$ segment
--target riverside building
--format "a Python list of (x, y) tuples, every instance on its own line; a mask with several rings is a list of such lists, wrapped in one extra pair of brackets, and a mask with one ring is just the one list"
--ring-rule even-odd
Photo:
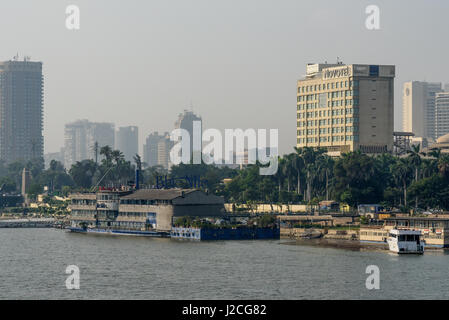
[(393, 148), (394, 102), (394, 88), (395, 66), (391, 65), (371, 65), (359, 64), (345, 65), (339, 63), (335, 64), (308, 64), (305, 78), (297, 81), (297, 147), (325, 147), (330, 155), (337, 156), (345, 152), (360, 150), (365, 153), (374, 154), (378, 153), (391, 152)]
[(96, 193), (75, 193), (70, 195), (71, 202), (69, 206), (70, 212), (71, 228), (94, 228), (104, 231), (110, 231), (120, 233), (130, 233), (137, 234), (152, 231), (170, 233), (174, 218), (182, 216), (201, 217), (221, 217), (225, 215), (224, 198), (194, 189), (146, 189), (132, 190), (128, 188), (106, 188), (100, 187)]

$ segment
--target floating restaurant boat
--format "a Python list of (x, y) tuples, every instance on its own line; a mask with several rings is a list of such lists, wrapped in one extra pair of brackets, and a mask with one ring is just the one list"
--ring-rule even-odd
[(127, 235), (132, 236), (155, 237), (162, 238), (166, 237), (170, 237), (170, 233), (161, 231), (152, 231), (130, 230), (123, 230), (109, 229), (91, 228), (71, 227), (66, 228), (72, 232), (76, 233), (87, 234), (112, 235)]
[(107, 188), (101, 187), (97, 192), (89, 193), (75, 193), (70, 195), (71, 201), (69, 207), (71, 211), (70, 218), (70, 226), (66, 229), (71, 232), (87, 234), (114, 235), (129, 235), (151, 237), (169, 237), (172, 227), (174, 218), (185, 216), (206, 217), (221, 217), (225, 215), (223, 198), (195, 189), (142, 189), (134, 190), (122, 188)]
[(400, 254), (423, 254), (424, 250), (424, 242), (421, 238), (421, 231), (417, 230), (407, 229), (391, 229), (387, 241), (390, 251)]

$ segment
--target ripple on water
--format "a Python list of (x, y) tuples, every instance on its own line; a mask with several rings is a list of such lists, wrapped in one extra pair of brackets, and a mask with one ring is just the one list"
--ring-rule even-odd
[[(0, 299), (253, 299), (447, 299), (449, 280), (446, 275), (449, 255), (442, 251), (428, 252), (421, 256), (398, 256), (377, 250), (359, 251), (291, 243), (284, 241), (237, 241), (195, 242), (129, 237), (88, 236), (68, 233), (62, 230), (44, 229), (0, 229), (0, 280), (1, 286)], [(77, 265), (81, 270), (80, 290), (66, 290), (65, 285), (65, 268), (71, 264)], [(365, 272), (367, 265), (377, 265), (380, 269), (380, 290), (367, 290), (365, 286), (367, 276)]]

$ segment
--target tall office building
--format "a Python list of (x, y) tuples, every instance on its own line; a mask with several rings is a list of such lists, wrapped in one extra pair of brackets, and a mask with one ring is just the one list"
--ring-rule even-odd
[(154, 132), (147, 137), (146, 142), (143, 147), (144, 155), (144, 162), (149, 166), (153, 166), (160, 165), (166, 169), (170, 168), (169, 153), (173, 145), (173, 141), (170, 141), (170, 136), (168, 131), (161, 135), (157, 132)]
[(435, 103), (435, 134), (436, 138), (438, 138), (449, 133), (449, 92), (441, 92), (436, 94)]
[(0, 159), (8, 163), (18, 160), (28, 161), (29, 160), (43, 157), (43, 85), (42, 62), (31, 62), (27, 57), (22, 61), (18, 61), (16, 57), (13, 61), (0, 62)]
[(114, 149), (115, 143), (115, 125), (112, 123), (101, 123), (93, 122), (89, 124), (87, 132), (87, 152), (90, 159), (94, 159), (95, 155), (94, 147), (96, 142), (100, 148), (106, 146), (108, 146)]
[[(184, 112), (179, 114), (178, 117), (177, 121), (175, 123), (175, 129), (179, 129), (180, 128), (184, 129), (188, 131), (190, 136), (190, 152), (192, 155), (194, 151), (193, 148), (194, 146), (193, 141), (194, 121), (202, 121), (201, 117), (193, 113), (192, 111), (184, 110)], [(197, 152), (199, 152), (201, 158), (201, 149), (202, 151), (201, 141), (202, 137), (200, 135), (199, 140), (199, 144)], [(200, 128), (202, 128), (201, 123), (200, 124)]]
[(305, 79), (297, 81), (297, 147), (325, 147), (330, 155), (339, 155), (343, 152), (359, 150), (366, 153), (380, 153), (392, 151), (393, 145), (394, 99), (394, 88), (395, 66), (387, 65), (364, 65), (358, 64), (348, 65), (338, 64), (308, 64)]
[[(114, 124), (110, 123), (98, 123), (90, 122), (87, 120), (79, 120), (65, 125), (64, 150), (64, 164), (66, 169), (70, 169), (72, 164), (78, 161), (81, 161), (87, 159), (95, 159), (95, 152), (94, 148), (96, 141), (98, 144), (98, 148), (100, 149), (105, 146), (110, 146), (112, 150), (114, 146)], [(99, 150), (98, 151), (98, 159), (100, 159)]]
[(89, 122), (86, 120), (79, 120), (65, 125), (64, 140), (64, 165), (67, 170), (71, 169), (71, 165), (78, 161), (81, 161), (87, 158), (88, 155), (86, 145), (87, 147), (87, 131)]
[(126, 127), (120, 127), (116, 132), (115, 145), (115, 149), (123, 152), (124, 156), (127, 161), (133, 162), (134, 157), (138, 152), (138, 126), (128, 126)]
[(432, 83), (416, 81), (405, 82), (403, 88), (403, 131), (413, 133), (418, 137), (437, 139), (438, 135), (435, 125), (436, 123), (435, 97), (437, 93), (442, 91), (442, 83)]
[(48, 153), (44, 154), (44, 163), (45, 169), (48, 169), (50, 166), (51, 161), (55, 160), (63, 164), (64, 166), (64, 148), (61, 148), (59, 152)]

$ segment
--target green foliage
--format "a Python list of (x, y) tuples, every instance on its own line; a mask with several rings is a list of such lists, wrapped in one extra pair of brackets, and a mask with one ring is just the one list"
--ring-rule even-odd
[(34, 197), (43, 192), (43, 186), (41, 184), (37, 183), (32, 183), (29, 187), (27, 191), (27, 194), (33, 197)]
[(255, 226), (265, 228), (268, 227), (272, 227), (275, 225), (276, 221), (275, 215), (265, 214), (253, 220), (250, 220), (249, 224), (252, 222), (256, 222), (252, 224), (257, 225)]
[(14, 192), (18, 189), (17, 188), (15, 181), (12, 178), (8, 176), (3, 176), (5, 177), (0, 178), (0, 189), (2, 193), (9, 193)]
[[(21, 174), (24, 167), (31, 172), (30, 194), (36, 194), (42, 191), (43, 186), (48, 186), (49, 193), (63, 195), (76, 190), (89, 190), (96, 185), (125, 184), (134, 179), (134, 167), (142, 167), (141, 180), (143, 185), (156, 186), (156, 177), (167, 175), (171, 177), (198, 176), (208, 181), (208, 192), (224, 196), (226, 202), (245, 204), (251, 209), (258, 203), (275, 204), (316, 204), (323, 200), (335, 200), (349, 204), (353, 207), (365, 203), (381, 203), (385, 206), (408, 210), (414, 207), (424, 209), (431, 208), (449, 210), (449, 155), (433, 149), (425, 155), (415, 146), (408, 154), (400, 158), (387, 154), (375, 156), (354, 152), (347, 153), (338, 158), (330, 158), (323, 149), (305, 148), (295, 148), (294, 152), (278, 158), (278, 171), (274, 175), (264, 176), (259, 174), (260, 163), (248, 165), (243, 170), (233, 169), (228, 167), (202, 164), (194, 165), (181, 164), (172, 167), (170, 172), (160, 166), (146, 167), (138, 156), (134, 157), (135, 165), (125, 160), (121, 152), (106, 146), (96, 150), (101, 156), (101, 161), (85, 160), (77, 162), (66, 172), (61, 163), (52, 160), (48, 169), (44, 171), (42, 159), (36, 159), (26, 163), (18, 161), (7, 165), (0, 161), (0, 186), (4, 186), (2, 192), (14, 192), (19, 190), (21, 185)], [(177, 187), (188, 187), (181, 182)], [(231, 179), (225, 184), (223, 179)]]

